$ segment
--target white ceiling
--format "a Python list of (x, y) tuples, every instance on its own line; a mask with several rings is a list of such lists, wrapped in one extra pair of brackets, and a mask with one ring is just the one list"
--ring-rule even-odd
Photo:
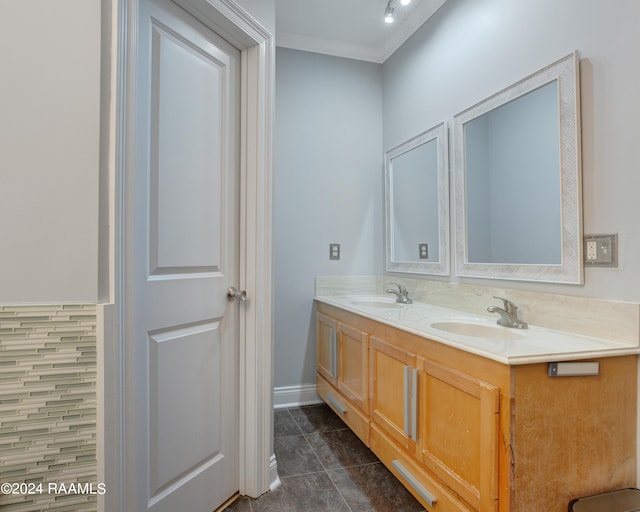
[(393, 0), (395, 22), (391, 24), (384, 23), (383, 17), (388, 0), (276, 0), (276, 44), (279, 46), (355, 59), (382, 63), (431, 16), (447, 0), (412, 0), (408, 6), (401, 6), (399, 0)]

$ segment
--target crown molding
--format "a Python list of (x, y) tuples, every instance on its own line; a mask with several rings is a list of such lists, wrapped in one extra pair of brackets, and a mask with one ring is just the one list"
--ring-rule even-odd
[(371, 45), (349, 43), (338, 39), (329, 39), (282, 31), (278, 31), (276, 35), (276, 46), (310, 52), (377, 63), (382, 64), (408, 39), (444, 4), (447, 0), (424, 0), (417, 4), (411, 14), (400, 21), (394, 29), (379, 39), (379, 44)]

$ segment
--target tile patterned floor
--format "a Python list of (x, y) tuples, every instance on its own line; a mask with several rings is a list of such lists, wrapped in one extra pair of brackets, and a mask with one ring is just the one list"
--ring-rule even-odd
[(425, 510), (330, 408), (325, 404), (276, 410), (274, 421), (274, 447), (282, 486), (254, 500), (244, 496), (225, 509), (225, 512), (416, 512)]

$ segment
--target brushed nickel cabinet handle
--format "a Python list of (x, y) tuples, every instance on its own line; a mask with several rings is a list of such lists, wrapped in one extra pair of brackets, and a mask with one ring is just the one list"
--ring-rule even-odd
[(326, 397), (328, 402), (336, 408), (340, 413), (344, 415), (347, 411), (331, 394), (327, 394)]
[(399, 460), (393, 460), (392, 465), (396, 470), (417, 493), (427, 502), (429, 506), (433, 506), (437, 502), (437, 498), (418, 481), (417, 478), (406, 469)]

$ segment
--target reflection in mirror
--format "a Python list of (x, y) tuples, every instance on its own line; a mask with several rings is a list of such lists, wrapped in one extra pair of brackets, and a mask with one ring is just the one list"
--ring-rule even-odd
[(554, 81), (471, 120), (464, 125), (467, 196), (466, 220), (467, 224), (467, 253), (469, 263), (561, 264), (560, 161), (557, 100), (558, 87)]
[(462, 276), (544, 281), (578, 284), (582, 282), (581, 174), (580, 168), (578, 60), (575, 52), (454, 117), (455, 151), (456, 274)]
[(392, 161), (391, 185), (393, 194), (391, 217), (393, 222), (393, 258), (400, 261), (438, 261), (439, 252), (438, 247), (438, 207), (437, 194), (438, 190), (437, 161), (437, 147), (436, 138), (395, 157)]
[(391, 271), (443, 275), (449, 275), (448, 230), (449, 223), (447, 153), (445, 126), (441, 124), (386, 152), (385, 156), (386, 208), (386, 270)]

